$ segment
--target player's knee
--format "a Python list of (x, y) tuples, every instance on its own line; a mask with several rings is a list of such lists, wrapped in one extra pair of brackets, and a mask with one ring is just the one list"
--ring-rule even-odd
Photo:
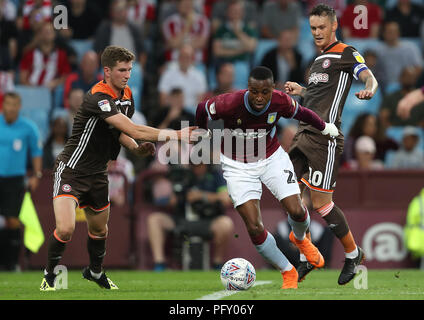
[(296, 205), (291, 208), (288, 208), (288, 213), (293, 220), (298, 221), (303, 221), (305, 218), (306, 212), (304, 207), (300, 205)]
[(108, 228), (106, 224), (105, 226), (93, 227), (92, 226), (89, 230), (89, 236), (94, 239), (103, 239), (107, 237), (108, 233)]
[(72, 237), (75, 227), (71, 225), (67, 226), (60, 226), (56, 227), (56, 236), (62, 241), (70, 241)]
[(250, 237), (255, 237), (263, 233), (264, 231), (264, 227), (262, 223), (260, 222), (253, 222), (247, 224), (247, 230)]

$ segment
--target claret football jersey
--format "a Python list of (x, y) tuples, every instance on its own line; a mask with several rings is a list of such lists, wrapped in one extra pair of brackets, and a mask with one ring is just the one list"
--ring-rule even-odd
[[(221, 146), (221, 150), (224, 155), (235, 160), (246, 162), (251, 162), (260, 159), (266, 158), (273, 154), (280, 146), (276, 132), (277, 123), (280, 117), (293, 118), (296, 114), (299, 108), (299, 104), (285, 93), (275, 90), (273, 91), (271, 100), (262, 110), (258, 111), (252, 108), (249, 104), (247, 90), (242, 90), (231, 93), (223, 94), (209, 99), (205, 103), (205, 107), (209, 120), (214, 120), (223, 119), (224, 125), (224, 132)], [(239, 147), (244, 144), (244, 148)]]
[[(362, 56), (352, 47), (338, 41), (329, 46), (315, 59), (310, 68), (306, 94), (304, 98), (303, 106), (315, 111), (325, 122), (333, 123), (340, 129), (341, 114), (353, 80), (353, 78), (358, 79), (359, 74), (364, 70), (368, 69)], [(303, 122), (300, 122), (299, 131), (307, 130), (314, 132), (318, 132), (318, 130)], [(343, 137), (340, 131), (340, 137)]]
[(121, 132), (110, 125), (104, 120), (111, 116), (121, 113), (130, 118), (134, 115), (134, 103), (131, 91), (129, 87), (126, 86), (119, 97), (106, 82), (102, 81), (92, 87), (85, 95), (83, 102), (78, 111), (75, 117), (71, 136), (68, 140), (64, 149), (57, 158), (69, 167), (83, 173), (92, 174), (102, 172), (106, 172), (108, 160), (115, 160), (120, 150), (119, 136)]

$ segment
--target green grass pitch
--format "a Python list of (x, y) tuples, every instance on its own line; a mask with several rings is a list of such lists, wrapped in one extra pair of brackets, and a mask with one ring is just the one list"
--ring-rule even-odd
[[(100, 289), (96, 284), (83, 279), (80, 271), (73, 270), (68, 272), (68, 289), (64, 289), (53, 292), (40, 292), (39, 288), (42, 278), (42, 272), (29, 271), (18, 273), (0, 272), (0, 300), (130, 300), (193, 300), (202, 298), (223, 290), (218, 271), (168, 271), (160, 273), (141, 271), (108, 270), (107, 275), (121, 288), (115, 291)], [(256, 282), (271, 281), (268, 283), (256, 286), (247, 291), (238, 292), (229, 296), (220, 297), (221, 301), (230, 299), (243, 300), (299, 300), (303, 299), (314, 300), (371, 300), (407, 300), (424, 299), (424, 271), (405, 269), (402, 270), (368, 270), (367, 281), (367, 289), (355, 289), (353, 280), (345, 286), (338, 286), (337, 281), (339, 270), (317, 270), (308, 275), (307, 279), (299, 285), (299, 290), (279, 290), (282, 282), (279, 272), (270, 270), (258, 270)]]

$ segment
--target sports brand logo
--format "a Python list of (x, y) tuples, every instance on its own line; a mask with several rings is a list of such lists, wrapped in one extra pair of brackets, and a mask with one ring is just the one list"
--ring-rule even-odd
[(326, 73), (317, 73), (315, 72), (311, 74), (309, 78), (308, 83), (309, 84), (313, 83), (316, 84), (320, 82), (325, 83), (329, 81), (329, 75)]
[(102, 100), (98, 102), (98, 105), (101, 110), (105, 112), (107, 112), (111, 111), (111, 107), (109, 102), (106, 98), (105, 100)]
[(330, 59), (325, 59), (322, 64), (322, 67), (325, 69), (329, 67), (330, 67), (331, 63)]
[(72, 187), (68, 184), (64, 184), (62, 187), (62, 191), (66, 192), (70, 192), (72, 189)]
[(361, 63), (365, 63), (365, 61), (361, 54), (355, 51), (355, 52), (352, 53), (355, 58), (357, 62)]
[(210, 105), (209, 109), (211, 114), (216, 114), (215, 102), (214, 102)]

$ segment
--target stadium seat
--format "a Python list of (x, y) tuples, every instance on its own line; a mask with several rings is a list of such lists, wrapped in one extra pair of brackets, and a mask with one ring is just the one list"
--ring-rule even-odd
[(53, 109), (62, 108), (64, 108), (64, 84), (57, 86), (53, 92), (53, 97), (52, 95), (53, 103)]
[(364, 53), (368, 50), (372, 49), (377, 46), (380, 42), (379, 40), (373, 39), (366, 39), (350, 38), (345, 41), (346, 44), (354, 47), (360, 54), (364, 55)]
[(93, 49), (93, 41), (91, 40), (71, 40), (70, 43), (71, 47), (76, 51), (78, 62), (80, 62), (84, 54), (88, 51)]
[(45, 87), (35, 87), (29, 86), (17, 85), (15, 88), (16, 92), (21, 96), (22, 101), (22, 105), (20, 113), (23, 116), (30, 119), (35, 122), (37, 126), (40, 131), (40, 135), (43, 142), (44, 143), (49, 133), (50, 126), (49, 125), (49, 120), (50, 112), (52, 108), (52, 95), (49, 89)]
[(276, 40), (266, 39), (259, 39), (257, 45), (257, 46), (253, 55), (253, 65), (254, 67), (260, 65), (261, 61), (267, 52), (277, 46), (277, 42)]
[(133, 64), (133, 68), (131, 74), (131, 76), (129, 80), (128, 85), (131, 89), (133, 96), (135, 106), (134, 106), (137, 111), (141, 111), (141, 102), (143, 91), (143, 70), (140, 65), (139, 63), (135, 62)]
[(401, 87), (399, 82), (391, 82), (386, 86), (384, 90), (386, 95), (389, 94), (393, 93), (399, 90)]

